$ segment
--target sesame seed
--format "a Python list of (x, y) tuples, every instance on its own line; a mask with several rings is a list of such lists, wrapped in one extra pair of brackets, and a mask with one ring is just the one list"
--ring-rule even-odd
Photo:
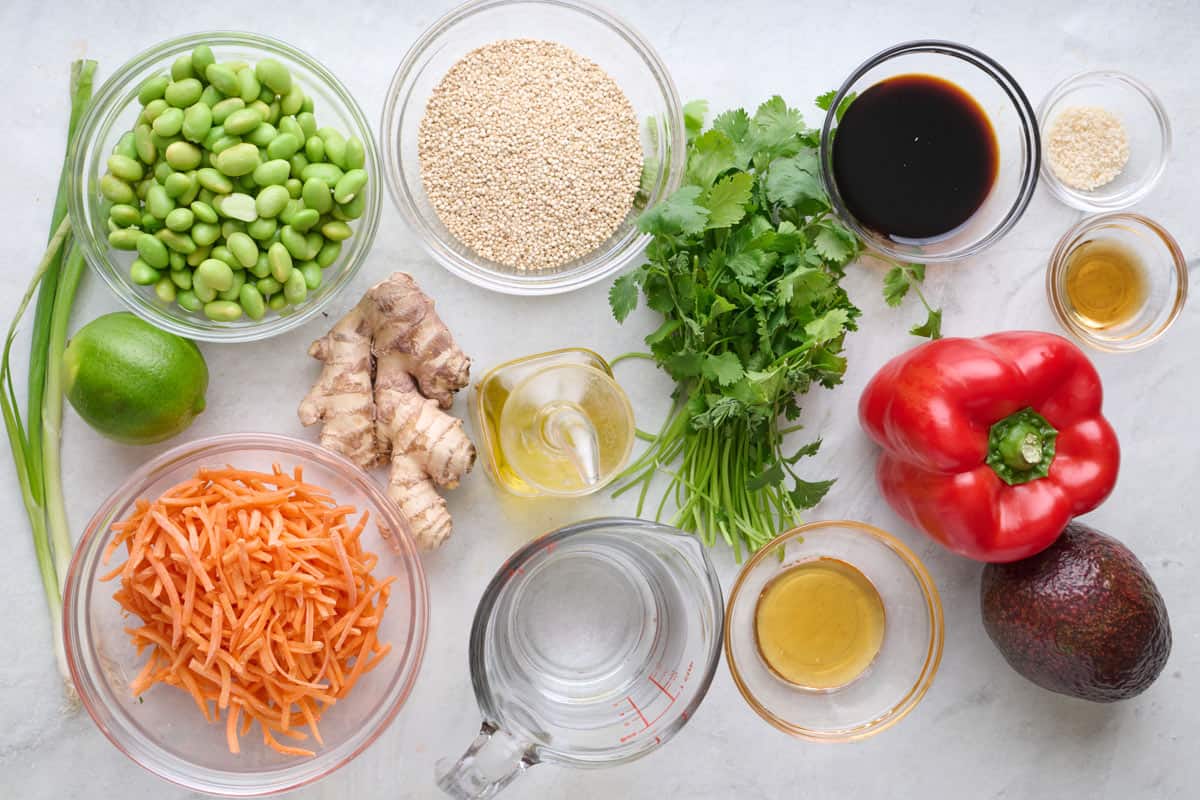
[(1048, 130), (1046, 156), (1055, 175), (1068, 186), (1083, 191), (1091, 191), (1112, 182), (1123, 170), (1129, 159), (1129, 143), (1123, 123), (1115, 114), (1103, 108), (1091, 106), (1080, 106), (1066, 109), (1057, 116)]

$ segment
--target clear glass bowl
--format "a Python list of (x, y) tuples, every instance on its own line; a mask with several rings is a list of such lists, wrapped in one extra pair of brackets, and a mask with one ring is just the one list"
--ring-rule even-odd
[[(421, 563), (401, 512), (365, 472), (340, 456), (310, 443), (278, 435), (239, 433), (202, 439), (177, 447), (142, 466), (106, 500), (92, 518), (77, 547), (65, 586), (64, 631), (69, 669), (84, 706), (103, 733), (120, 750), (150, 772), (191, 790), (231, 797), (259, 796), (284, 791), (318, 780), (354, 759), (384, 731), (409, 695), (418, 674), (428, 630), (427, 588)], [(160, 683), (136, 701), (127, 688), (143, 662), (123, 629), (130, 623), (112, 597), (117, 584), (97, 580), (105, 570), (101, 557), (112, 535), (111, 524), (129, 515), (138, 498), (153, 498), (205, 465), (269, 470), (276, 462), (285, 470), (302, 465), (305, 478), (328, 488), (337, 500), (370, 511), (372, 522), (363, 533), (363, 547), (379, 555), (376, 576), (397, 576), (380, 630), (380, 640), (392, 643), (392, 650), (376, 669), (364, 675), (355, 688), (323, 715), (319, 725), (325, 743), (308, 759), (282, 755), (264, 745), (256, 730), (242, 739), (240, 756), (228, 752), (223, 727), (206, 723), (187, 692)]]
[[(371, 127), (358, 104), (334, 75), (306, 53), (278, 40), (250, 33), (215, 31), (188, 35), (158, 44), (127, 62), (97, 91), (82, 122), (70, 160), (69, 207), (73, 231), (91, 267), (134, 313), (156, 326), (191, 339), (218, 342), (242, 342), (266, 339), (297, 327), (319, 313), (352, 279), (360, 268), (376, 236), (382, 205), (382, 168)], [(150, 287), (137, 285), (129, 278), (129, 266), (136, 254), (114, 249), (108, 243), (107, 217), (111, 204), (101, 196), (97, 183), (106, 170), (106, 161), (119, 137), (131, 129), (141, 107), (137, 100), (138, 89), (148, 77), (168, 73), (174, 59), (201, 44), (211, 45), (219, 61), (240, 59), (252, 62), (267, 56), (280, 60), (313, 101), (318, 125), (337, 128), (349, 136), (358, 136), (364, 144), (368, 180), (363, 217), (350, 223), (354, 235), (344, 242), (340, 258), (325, 270), (322, 284), (303, 304), (277, 312), (269, 311), (261, 321), (245, 318), (232, 322), (217, 322), (158, 299)]]
[[(997, 62), (971, 47), (951, 42), (930, 40), (903, 43), (880, 52), (858, 67), (842, 84), (825, 119), (821, 135), (820, 164), (823, 183), (836, 213), (868, 246), (895, 259), (925, 263), (954, 261), (978, 253), (998, 241), (1022, 217), (1037, 184), (1040, 159), (1039, 131), (1033, 109), (1016, 80)], [(971, 95), (987, 114), (995, 134), (999, 152), (996, 180), (982, 206), (961, 226), (936, 238), (917, 240), (886, 236), (861, 224), (846, 207), (833, 175), (835, 111), (848, 95), (861, 92), (886, 79), (905, 74), (928, 74), (952, 82)]]
[(1062, 110), (1075, 106), (1096, 106), (1109, 110), (1121, 119), (1129, 141), (1129, 160), (1120, 174), (1111, 182), (1088, 192), (1068, 186), (1057, 176), (1047, 158), (1043, 159), (1041, 170), (1042, 178), (1054, 195), (1067, 205), (1093, 213), (1125, 209), (1145, 198), (1155, 187), (1163, 175), (1169, 158), (1172, 141), (1171, 127), (1165, 110), (1157, 96), (1144, 84), (1124, 73), (1108, 70), (1081, 73), (1067, 79), (1053, 88), (1038, 109), (1043, 141), (1047, 141), (1047, 131)]
[[(1086, 218), (1065, 233), (1052, 253), (1047, 271), (1046, 288), (1049, 302), (1060, 324), (1077, 339), (1090, 346), (1107, 352), (1130, 352), (1146, 346), (1162, 337), (1180, 314), (1186, 302), (1188, 287), (1188, 270), (1186, 260), (1175, 238), (1158, 223), (1140, 214), (1114, 212)], [(1136, 315), (1121, 324), (1100, 329), (1084, 324), (1074, 312), (1065, 286), (1070, 257), (1081, 245), (1098, 239), (1114, 240), (1124, 245), (1138, 256), (1143, 266), (1147, 285), (1146, 299)]]
[[(442, 17), (417, 40), (399, 65), (387, 94), (380, 126), (388, 187), (395, 204), (432, 256), (449, 271), (482, 287), (509, 294), (536, 295), (562, 293), (590, 285), (626, 267), (639, 256), (649, 237), (636, 229), (636, 214), (671, 194), (681, 182), (686, 156), (682, 108), (674, 85), (662, 61), (643, 36), (606, 11), (581, 0), (471, 0)], [(643, 124), (641, 138), (646, 166), (641, 194), (627, 218), (606, 243), (584, 257), (552, 270), (520, 271), (481, 257), (457, 240), (440, 221), (423, 190), (417, 148), (418, 129), (430, 95), (447, 71), (466, 54), (481, 46), (505, 38), (538, 38), (564, 44), (602, 67), (623, 90)]]
[[(725, 613), (725, 655), (736, 686), (754, 711), (782, 732), (812, 741), (845, 742), (864, 739), (892, 726), (912, 711), (929, 689), (940, 664), (944, 637), (943, 611), (936, 586), (922, 563), (906, 545), (886, 532), (858, 521), (833, 521), (808, 524), (784, 533), (755, 554), (743, 567), (735, 582)], [(886, 619), (883, 643), (870, 668), (851, 683), (833, 690), (802, 689), (774, 675), (759, 653), (755, 625), (756, 604), (765, 586), (776, 576), (796, 563), (829, 556), (856, 567), (879, 590)]]

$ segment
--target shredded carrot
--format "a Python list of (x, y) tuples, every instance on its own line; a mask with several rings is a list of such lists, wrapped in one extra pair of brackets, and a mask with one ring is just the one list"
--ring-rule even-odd
[(298, 466), (290, 475), (275, 464), (271, 472), (203, 468), (153, 501), (138, 499), (132, 516), (113, 525), (114, 536), (104, 555), (105, 564), (123, 544), (127, 560), (100, 578), (106, 581), (121, 578), (114, 597), (126, 613), (140, 618), (142, 625), (125, 629), (139, 652), (148, 651), (148, 658), (129, 688), (136, 697), (160, 683), (186, 690), (209, 723), (222, 722), (230, 753), (240, 753), (240, 740), (258, 722), (265, 744), (284, 755), (311, 756), (314, 751), (281, 743), (279, 738), (323, 744), (318, 725), (321, 715), (391, 651), (377, 637), (394, 578), (378, 581), (372, 573), (379, 558), (364, 550), (359, 540), (369, 518), (366, 512), (355, 522), (356, 508), (336, 503), (327, 489), (305, 482)]

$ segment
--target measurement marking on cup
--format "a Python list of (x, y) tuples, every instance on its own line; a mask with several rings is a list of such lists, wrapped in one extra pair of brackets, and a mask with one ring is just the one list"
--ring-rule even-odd
[(676, 696), (671, 694), (665, 687), (651, 676), (648, 676), (649, 681), (653, 684), (674, 703)]
[(634, 702), (630, 696), (626, 698), (630, 705), (638, 715), (647, 729), (650, 726), (650, 722), (646, 718), (641, 710)]

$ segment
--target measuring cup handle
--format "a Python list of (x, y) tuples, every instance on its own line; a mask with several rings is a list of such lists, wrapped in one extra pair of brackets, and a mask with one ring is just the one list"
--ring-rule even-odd
[(463, 756), (453, 766), (440, 761), (437, 767), (437, 785), (445, 792), (458, 800), (482, 800), (493, 797), (537, 761), (528, 746), (490, 722), (484, 721), (479, 734)]

